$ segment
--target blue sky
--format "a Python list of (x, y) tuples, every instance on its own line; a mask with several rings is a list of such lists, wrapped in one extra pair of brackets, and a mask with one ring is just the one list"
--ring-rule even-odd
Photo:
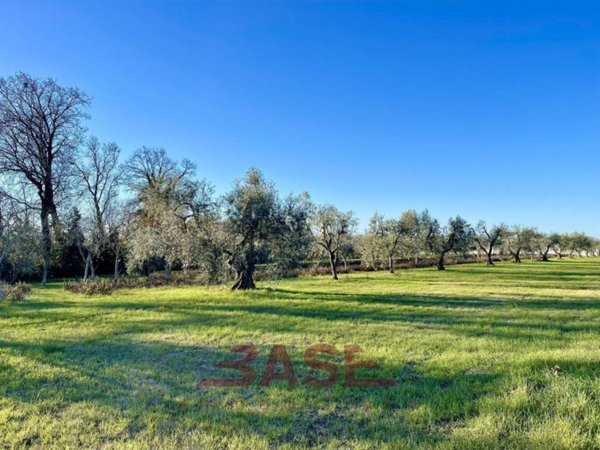
[(198, 174), (211, 180), (222, 193), (251, 166), (258, 166), (284, 193), (308, 190), (315, 200), (354, 210), (364, 224), (375, 210), (391, 217), (408, 208), (427, 209), (444, 220), (458, 212), (472, 222), (479, 220), (536, 225), (545, 231), (581, 230), (600, 236), (599, 184), (600, 152), (600, 6), (597, 2), (459, 1), (334, 2), (310, 1), (233, 2), (151, 1), (58, 1), (0, 0), (0, 76), (24, 71), (81, 88), (94, 98), (88, 129), (101, 139), (119, 142), (126, 155), (142, 145), (164, 147), (176, 158), (188, 157), (198, 164)]

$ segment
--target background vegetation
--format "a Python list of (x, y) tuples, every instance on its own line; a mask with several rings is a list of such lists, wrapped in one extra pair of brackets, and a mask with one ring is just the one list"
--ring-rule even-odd
[(285, 277), (310, 262), (326, 261), (333, 279), (337, 279), (340, 261), (346, 267), (350, 259), (360, 259), (363, 268), (375, 270), (386, 267), (392, 274), (398, 261), (431, 259), (439, 270), (444, 270), (447, 255), (484, 257), (489, 266), (502, 254), (519, 263), (523, 254), (546, 261), (551, 254), (561, 258), (563, 254), (600, 255), (600, 241), (581, 233), (545, 234), (532, 227), (478, 224), (473, 226), (457, 215), (444, 225), (424, 211), (407, 210), (395, 218), (387, 218), (375, 213), (364, 233), (357, 234), (357, 220), (352, 212), (341, 211), (332, 204), (314, 205), (308, 193), (282, 197), (271, 182), (257, 169), (250, 169), (244, 178), (236, 181), (232, 190), (221, 197), (215, 197), (213, 186), (206, 180), (197, 178), (195, 165), (188, 160), (174, 161), (163, 148), (141, 147), (123, 162), (117, 143), (103, 143), (93, 136), (87, 136), (84, 123), (89, 117), (90, 98), (78, 89), (63, 87), (51, 79), (38, 79), (22, 73), (0, 79), (0, 276), (10, 282), (41, 277), (44, 284), (52, 277), (82, 277), (84, 281), (93, 280), (97, 274), (112, 273), (116, 280), (123, 273), (148, 275), (157, 270), (163, 271), (167, 281), (174, 269), (197, 272), (204, 284), (213, 284), (234, 278), (233, 289), (251, 289), (255, 287), (254, 272), (259, 264), (268, 264), (272, 274)]

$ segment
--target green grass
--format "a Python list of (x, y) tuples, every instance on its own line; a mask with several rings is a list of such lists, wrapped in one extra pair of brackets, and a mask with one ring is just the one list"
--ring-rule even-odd
[[(321, 277), (259, 283), (260, 290), (231, 293), (228, 289), (193, 287), (120, 291), (108, 296), (89, 298), (65, 292), (58, 283), (47, 288), (36, 287), (32, 296), (22, 304), (0, 303), (0, 447), (251, 448), (345, 447), (358, 448), (600, 448), (600, 259), (579, 259), (547, 262), (503, 263), (491, 268), (480, 265), (450, 266), (445, 273), (426, 269), (344, 275), (337, 283)], [(309, 344), (332, 343), (341, 351), (344, 344), (360, 344), (365, 350), (365, 357), (382, 365), (376, 375), (395, 378), (399, 384), (393, 388), (345, 388), (341, 382), (331, 389), (289, 388), (280, 383), (267, 387), (197, 389), (197, 379), (218, 374), (211, 364), (231, 357), (229, 346), (254, 342), (262, 351), (255, 368), (261, 374), (271, 344), (286, 344), (300, 380), (308, 371), (302, 357)]]

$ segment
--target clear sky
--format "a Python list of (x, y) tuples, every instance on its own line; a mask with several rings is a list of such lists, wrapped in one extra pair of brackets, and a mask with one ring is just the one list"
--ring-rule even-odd
[(240, 2), (162, 1), (60, 1), (0, 0), (0, 76), (24, 71), (81, 88), (94, 98), (88, 129), (102, 140), (116, 140), (126, 155), (142, 145), (165, 147), (174, 158), (190, 158), (198, 164), (198, 174), (211, 180), (222, 193), (251, 166), (258, 166), (284, 193), (308, 190), (316, 200), (356, 211), (363, 225), (375, 210), (389, 217), (409, 208), (425, 209), (444, 220), (458, 212), (473, 223), (479, 220), (535, 225), (546, 231), (580, 230), (600, 236), (600, 5), (597, 1), (402, 1), (390, 2), (300, 1)]

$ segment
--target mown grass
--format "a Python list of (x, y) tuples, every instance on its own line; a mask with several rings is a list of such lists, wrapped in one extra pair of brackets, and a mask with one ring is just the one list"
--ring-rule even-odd
[[(192, 287), (119, 291), (109, 296), (85, 297), (65, 292), (60, 284), (37, 288), (25, 303), (0, 305), (0, 447), (232, 448), (316, 447), (337, 448), (600, 448), (600, 259), (580, 259), (548, 262), (502, 263), (490, 268), (480, 265), (450, 266), (446, 272), (423, 269), (384, 273), (354, 273), (334, 282), (326, 278), (305, 278), (264, 283), (254, 292), (231, 292), (225, 288)], [(262, 350), (255, 367), (260, 375), (271, 344), (286, 344), (300, 380), (308, 373), (302, 354), (311, 343), (332, 343), (342, 352), (344, 344), (357, 344), (365, 348), (365, 357), (381, 364), (375, 375), (394, 378), (399, 384), (392, 388), (345, 388), (341, 381), (332, 388), (288, 387), (284, 382), (265, 387), (197, 389), (198, 379), (222, 374), (213, 368), (214, 361), (231, 358), (230, 345), (254, 343)]]

